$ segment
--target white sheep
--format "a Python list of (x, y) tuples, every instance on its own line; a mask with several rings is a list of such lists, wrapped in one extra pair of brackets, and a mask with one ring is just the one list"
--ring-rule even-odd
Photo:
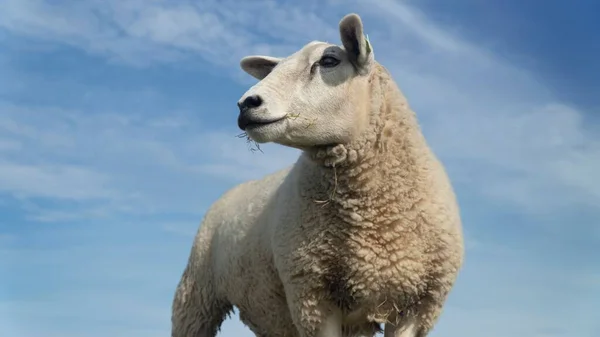
[(237, 125), (258, 143), (272, 142), (302, 150), (299, 159), (292, 167), (240, 185), (230, 190), (210, 207), (195, 238), (189, 260), (173, 298), (172, 337), (214, 337), (234, 306), (239, 309), (240, 319), (259, 337), (311, 337), (372, 336), (384, 325), (385, 337), (424, 337), (430, 332), (438, 318), (463, 262), (464, 251), (461, 220), (454, 192), (443, 167), (426, 143), (414, 113), (387, 70), (375, 61), (371, 45), (363, 33), (362, 21), (357, 14), (349, 14), (341, 20), (339, 26), (343, 47), (323, 42), (311, 42), (287, 58), (251, 56), (242, 59), (241, 68), (260, 81), (244, 94), (238, 104), (240, 111)]

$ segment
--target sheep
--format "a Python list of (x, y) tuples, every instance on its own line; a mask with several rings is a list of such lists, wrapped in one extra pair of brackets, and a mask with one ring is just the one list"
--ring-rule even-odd
[(172, 337), (214, 337), (234, 307), (238, 308), (240, 320), (258, 337), (331, 337), (370, 336), (383, 331), (385, 337), (426, 337), (438, 319), (463, 263), (464, 248), (459, 206), (445, 169), (425, 140), (415, 114), (386, 68), (375, 61), (373, 47), (364, 34), (360, 16), (351, 12), (338, 23), (342, 46), (314, 40), (288, 57), (248, 56), (239, 61), (241, 68), (259, 81), (239, 99), (238, 127), (258, 144), (270, 142), (301, 150), (299, 158), (292, 166), (233, 187), (214, 203), (206, 213), (194, 240), (188, 262), (177, 287), (172, 306)]

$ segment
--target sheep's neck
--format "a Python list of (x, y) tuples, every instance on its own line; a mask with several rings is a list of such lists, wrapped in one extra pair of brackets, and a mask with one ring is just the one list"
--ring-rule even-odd
[(431, 159), (429, 149), (422, 135), (415, 116), (385, 70), (380, 70), (372, 77), (373, 85), (370, 130), (365, 136), (352, 143), (333, 146), (321, 150), (325, 155), (318, 165), (323, 187), (327, 186), (328, 192), (321, 201), (328, 207), (336, 207), (339, 214), (347, 214), (349, 221), (369, 222), (375, 214), (392, 223), (408, 211), (402, 207), (411, 207), (419, 202), (421, 185), (427, 183), (428, 163)]

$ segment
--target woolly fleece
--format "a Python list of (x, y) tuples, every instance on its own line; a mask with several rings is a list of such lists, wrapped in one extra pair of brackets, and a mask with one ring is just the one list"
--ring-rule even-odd
[[(344, 140), (336, 143), (307, 145), (306, 138), (296, 144), (292, 138), (280, 141), (271, 133), (255, 131), (254, 135), (274, 138), (265, 140), (303, 149), (298, 160), (293, 166), (260, 179), (243, 183), (226, 192), (207, 212), (193, 243), (188, 262), (176, 291), (173, 303), (172, 337), (213, 337), (234, 305), (239, 309), (241, 320), (259, 337), (310, 337), (373, 336), (383, 323), (386, 337), (424, 337), (430, 332), (438, 318), (463, 262), (463, 239), (458, 204), (445, 170), (424, 139), (415, 115), (387, 70), (373, 59), (371, 47), (362, 40), (362, 23), (357, 15), (351, 13), (341, 21), (340, 29), (349, 63), (355, 70), (344, 88), (346, 99), (354, 102), (353, 123), (357, 126), (344, 133)], [(277, 59), (272, 58), (253, 68), (246, 63), (246, 70), (263, 81), (284, 73), (275, 74)], [(316, 121), (323, 128), (342, 125), (325, 121)], [(353, 37), (357, 41), (354, 52), (348, 48)], [(290, 57), (300, 59), (305, 51)], [(302, 49), (316, 48), (313, 42)]]

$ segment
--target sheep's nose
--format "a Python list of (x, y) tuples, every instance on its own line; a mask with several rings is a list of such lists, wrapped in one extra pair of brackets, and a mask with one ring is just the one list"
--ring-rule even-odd
[(253, 108), (257, 108), (261, 105), (263, 101), (261, 97), (257, 95), (253, 95), (246, 97), (242, 102), (238, 102), (237, 104), (240, 111), (240, 113), (242, 113)]

